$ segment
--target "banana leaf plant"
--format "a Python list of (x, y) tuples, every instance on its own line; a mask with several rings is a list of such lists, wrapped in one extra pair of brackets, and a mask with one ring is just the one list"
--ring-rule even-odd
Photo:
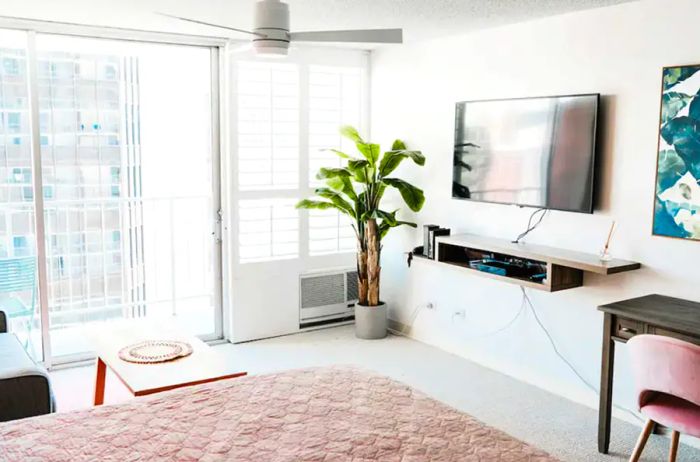
[(316, 177), (325, 182), (325, 186), (315, 189), (316, 198), (302, 200), (295, 206), (302, 209), (335, 209), (351, 218), (357, 240), (358, 302), (365, 306), (377, 306), (381, 303), (379, 298), (381, 241), (392, 228), (403, 225), (416, 227), (415, 223), (399, 220), (396, 215), (399, 210), (387, 211), (381, 208), (382, 199), (388, 187), (397, 189), (406, 205), (414, 212), (420, 211), (425, 201), (424, 193), (421, 189), (401, 179), (389, 176), (406, 158), (421, 166), (425, 164), (425, 158), (420, 151), (406, 149), (405, 143), (400, 140), (394, 141), (391, 150), (381, 153), (380, 145), (363, 140), (357, 130), (349, 125), (340, 128), (340, 134), (355, 143), (359, 156), (347, 154), (336, 149), (326, 149), (344, 160), (343, 166), (336, 168), (321, 168)]

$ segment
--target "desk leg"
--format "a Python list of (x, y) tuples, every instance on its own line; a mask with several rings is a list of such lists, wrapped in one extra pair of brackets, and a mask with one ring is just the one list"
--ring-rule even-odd
[(598, 451), (607, 455), (609, 447), (612, 405), (615, 345), (612, 338), (613, 330), (613, 316), (605, 312), (604, 321), (602, 351), (601, 376), (598, 431)]
[(94, 406), (102, 405), (104, 401), (105, 386), (106, 370), (106, 364), (98, 356), (96, 364), (96, 375), (94, 395)]

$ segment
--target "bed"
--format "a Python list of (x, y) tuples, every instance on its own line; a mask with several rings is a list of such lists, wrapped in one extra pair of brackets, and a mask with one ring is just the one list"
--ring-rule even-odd
[(556, 460), (544, 452), (434, 400), (407, 386), (391, 379), (353, 367), (332, 367), (305, 369), (229, 380), (163, 393), (117, 405), (100, 407), (82, 411), (36, 417), (0, 424), (0, 461), (38, 461), (64, 462), (88, 461), (229, 461), (245, 462), (338, 461), (376, 461), (399, 462), (439, 461), (548, 462)]

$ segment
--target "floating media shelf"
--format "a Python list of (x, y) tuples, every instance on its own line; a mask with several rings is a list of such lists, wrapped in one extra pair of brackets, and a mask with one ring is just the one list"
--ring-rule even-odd
[[(508, 240), (468, 234), (437, 238), (436, 263), (463, 268), (472, 274), (536, 289), (552, 292), (583, 286), (583, 272), (590, 272), (603, 275), (607, 275), (640, 269), (641, 263), (617, 259), (606, 262), (601, 261), (597, 255), (540, 245), (526, 244), (516, 244)], [(516, 263), (501, 271), (498, 264), (506, 261)], [(484, 262), (494, 261), (493, 265), (479, 263)]]

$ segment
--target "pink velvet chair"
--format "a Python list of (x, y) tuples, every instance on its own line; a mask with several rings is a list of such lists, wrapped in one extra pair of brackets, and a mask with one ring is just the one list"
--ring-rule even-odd
[(630, 459), (631, 462), (638, 462), (655, 422), (672, 429), (671, 445), (669, 455), (669, 461), (674, 462), (677, 454), (680, 432), (700, 438), (700, 346), (672, 338), (655, 335), (637, 335), (627, 342), (631, 354), (639, 409), (648, 419)]

